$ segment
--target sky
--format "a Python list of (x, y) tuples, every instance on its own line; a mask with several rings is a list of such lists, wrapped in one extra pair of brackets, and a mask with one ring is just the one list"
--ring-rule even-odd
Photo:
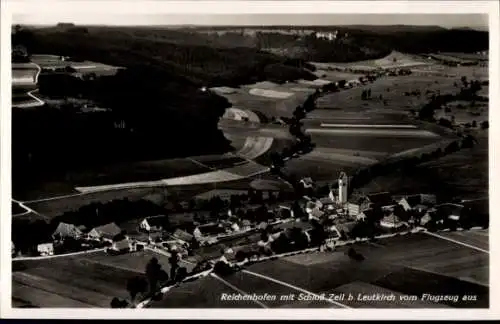
[(59, 22), (70, 22), (83, 25), (212, 25), (235, 25), (239, 26), (250, 25), (258, 26), (273, 25), (304, 25), (308, 26), (319, 25), (435, 25), (448, 28), (455, 27), (466, 27), (487, 30), (488, 26), (488, 16), (484, 14), (222, 14), (148, 14), (137, 14), (133, 15), (127, 14), (112, 15), (106, 14), (82, 14), (71, 16), (55, 12), (36, 15), (30, 14), (18, 14), (13, 16), (13, 24), (44, 25), (55, 24)]

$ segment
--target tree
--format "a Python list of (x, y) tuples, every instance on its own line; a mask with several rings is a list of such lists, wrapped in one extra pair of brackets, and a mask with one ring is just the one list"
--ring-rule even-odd
[(173, 252), (169, 258), (170, 270), (170, 276), (173, 280), (175, 278), (176, 272), (179, 267), (179, 257), (178, 253)]
[(149, 291), (153, 293), (156, 289), (159, 281), (159, 274), (161, 270), (161, 266), (158, 261), (157, 257), (153, 257), (148, 263), (146, 266), (146, 272), (145, 270), (146, 277), (149, 283)]
[(176, 270), (175, 281), (176, 282), (180, 282), (186, 278), (188, 274), (187, 271), (188, 270), (184, 267), (180, 267)]
[(464, 87), (467, 87), (468, 85), (467, 77), (466, 76), (462, 76), (461, 79), (461, 81)]
[(218, 261), (214, 266), (213, 270), (216, 275), (222, 276), (226, 276), (234, 272), (231, 266), (225, 262), (221, 261)]
[(489, 122), (487, 121), (483, 121), (483, 123), (482, 121), (480, 125), (481, 129), (485, 130), (483, 129), (488, 129), (489, 127)]
[(301, 228), (296, 227), (292, 228), (290, 238), (293, 243), (296, 250), (301, 250), (307, 248), (309, 244), (308, 239), (305, 233)]
[(125, 308), (129, 305), (128, 304), (125, 300), (122, 300), (116, 297), (114, 297), (110, 303), (111, 308)]
[(146, 279), (142, 277), (137, 276), (132, 278), (127, 281), (127, 291), (129, 292), (131, 299), (132, 302), (134, 302), (136, 296), (141, 293), (145, 293), (146, 292), (148, 287), (148, 283)]
[(340, 80), (339, 82), (338, 80), (338, 85), (340, 88), (344, 88), (346, 84), (346, 80)]

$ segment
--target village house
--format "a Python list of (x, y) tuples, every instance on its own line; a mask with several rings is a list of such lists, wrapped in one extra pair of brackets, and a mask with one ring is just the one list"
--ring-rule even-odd
[(294, 217), (294, 213), (291, 204), (280, 204), (278, 208), (278, 212), (279, 218), (283, 219), (292, 218)]
[(437, 212), (447, 218), (454, 221), (459, 221), (463, 211), (464, 211), (464, 205), (458, 204), (448, 203), (447, 203), (436, 206)]
[(217, 237), (218, 235), (225, 234), (226, 232), (226, 228), (222, 224), (214, 223), (210, 223), (208, 224), (200, 225), (195, 228), (193, 232), (194, 237), (199, 241), (205, 240), (209, 240), (211, 238)]
[(335, 191), (332, 189), (330, 189), (329, 194), (327, 197), (323, 197), (319, 199), (319, 201), (323, 206), (323, 208), (325, 208), (329, 210), (334, 210), (337, 204), (337, 198), (338, 198)]
[(37, 250), (41, 256), (46, 256), (53, 255), (54, 253), (54, 247), (53, 243), (43, 243), (37, 245)]
[(349, 216), (356, 216), (365, 210), (370, 208), (370, 202), (367, 197), (363, 196), (360, 197), (352, 198), (351, 199), (347, 205), (347, 212)]
[(383, 217), (380, 221), (380, 225), (383, 227), (388, 228), (399, 228), (403, 226), (408, 225), (406, 223), (401, 221), (397, 216), (392, 213), (389, 215), (387, 215)]
[(423, 212), (424, 211), (436, 203), (436, 195), (420, 194), (416, 195), (412, 195), (403, 197), (399, 199), (398, 204), (402, 206), (405, 211), (415, 210), (419, 212)]
[(167, 225), (168, 227), (168, 217), (163, 215), (159, 215), (157, 216), (153, 216), (147, 217), (140, 223), (139, 227), (143, 230), (147, 232), (157, 232), (162, 231)]
[(424, 226), (432, 220), (432, 218), (431, 213), (436, 211), (433, 209), (429, 209), (420, 219), (419, 225), (422, 226)]
[(124, 239), (119, 241), (113, 242), (112, 246), (110, 248), (112, 251), (122, 253), (131, 252), (136, 251), (136, 243), (127, 239)]
[(338, 233), (340, 237), (344, 236), (349, 237), (351, 236), (351, 233), (355, 226), (356, 226), (357, 222), (353, 221), (351, 222), (347, 222), (339, 223), (335, 224), (335, 228), (337, 229), (337, 235)]
[(82, 235), (83, 234), (81, 230), (76, 226), (72, 224), (69, 224), (61, 222), (58, 225), (52, 236), (53, 239), (56, 240), (68, 238), (79, 239)]
[(395, 204), (394, 200), (392, 198), (391, 194), (388, 192), (381, 192), (377, 193), (371, 194), (366, 195), (370, 204), (371, 209), (376, 207), (384, 209), (388, 209), (394, 206)]
[(194, 236), (185, 231), (180, 229), (176, 229), (172, 235), (174, 238), (184, 242), (187, 243), (191, 242), (194, 237)]
[(307, 178), (302, 178), (299, 182), (302, 184), (305, 189), (312, 188), (314, 187), (314, 181), (309, 177), (305, 177)]
[(308, 213), (308, 218), (309, 220), (316, 219), (314, 220), (319, 220), (326, 214), (319, 208), (317, 207), (313, 209)]
[(104, 225), (93, 228), (87, 235), (88, 238), (94, 240), (100, 240), (104, 241), (111, 242), (113, 241), (115, 237), (122, 233), (122, 229), (114, 223), (111, 223)]
[(356, 215), (356, 220), (359, 221), (366, 221), (368, 219), (372, 217), (373, 213), (373, 209), (369, 208), (371, 209), (366, 209), (361, 212), (360, 213)]

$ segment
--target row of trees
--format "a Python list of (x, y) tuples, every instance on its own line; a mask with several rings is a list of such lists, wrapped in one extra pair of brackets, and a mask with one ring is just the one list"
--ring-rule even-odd
[(156, 257), (151, 258), (147, 264), (143, 276), (136, 276), (131, 278), (127, 281), (126, 288), (130, 296), (130, 303), (117, 297), (113, 298), (111, 302), (111, 308), (125, 308), (136, 304), (137, 298), (143, 299), (148, 297), (152, 297), (156, 299), (161, 298), (161, 293), (158, 292), (158, 289), (166, 285), (170, 285), (183, 280), (189, 275), (185, 267), (180, 267), (178, 254), (173, 253), (168, 259), (170, 271), (170, 275), (164, 270)]
[(433, 94), (429, 102), (425, 105), (419, 110), (418, 115), (419, 119), (427, 121), (435, 122), (434, 113), (435, 111), (440, 109), (448, 103), (452, 101), (459, 100), (473, 101), (476, 100), (482, 100), (478, 93), (482, 88), (482, 82), (475, 80), (468, 81), (466, 76), (462, 76), (461, 79), (462, 86), (458, 94), (439, 94), (437, 95)]

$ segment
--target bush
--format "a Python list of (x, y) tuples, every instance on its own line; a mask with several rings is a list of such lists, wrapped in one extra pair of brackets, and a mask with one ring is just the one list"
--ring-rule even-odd
[(228, 264), (227, 263), (222, 261), (218, 261), (215, 265), (213, 270), (215, 274), (219, 275), (220, 276), (226, 276), (232, 274), (234, 271), (232, 267)]

